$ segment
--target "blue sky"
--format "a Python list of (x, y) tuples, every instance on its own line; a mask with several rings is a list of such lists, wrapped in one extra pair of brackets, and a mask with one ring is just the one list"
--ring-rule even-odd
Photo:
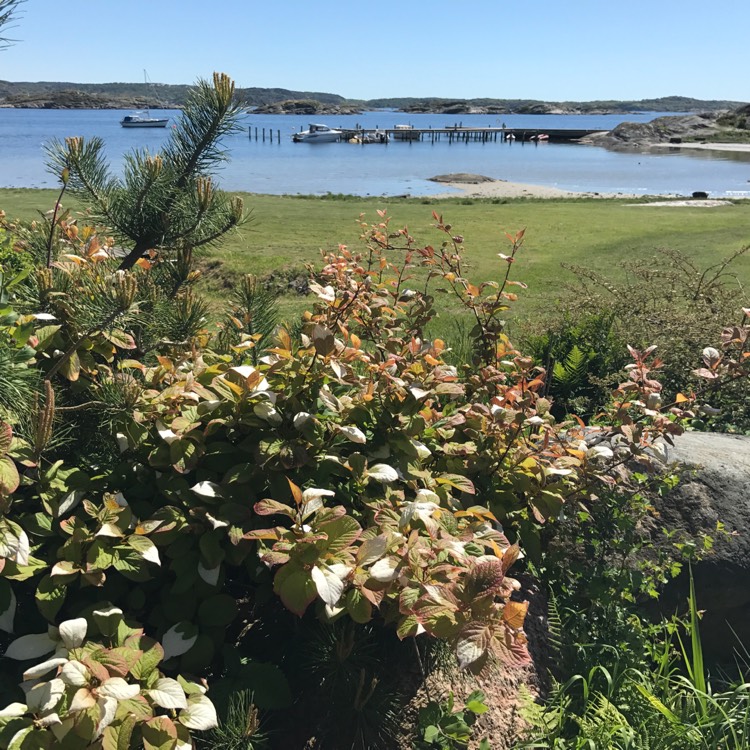
[(8, 34), (20, 41), (0, 54), (0, 80), (105, 82), (142, 80), (144, 67), (154, 82), (189, 83), (216, 70), (228, 72), (239, 85), (329, 92), (352, 98), (415, 96), (529, 98), (552, 100), (632, 99), (672, 95), (750, 101), (747, 71), (747, 31), (750, 26), (750, 2), (746, 0), (712, 3), (701, 0), (580, 0), (574, 3), (563, 0), (347, 0), (63, 0), (27, 0), (18, 23)]

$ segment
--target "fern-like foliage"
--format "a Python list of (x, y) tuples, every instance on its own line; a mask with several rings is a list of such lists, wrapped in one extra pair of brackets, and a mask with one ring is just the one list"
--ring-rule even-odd
[(228, 351), (233, 347), (249, 347), (253, 364), (257, 365), (260, 354), (268, 344), (278, 325), (280, 316), (277, 298), (273, 293), (266, 289), (257, 277), (248, 273), (231, 293), (232, 307), (224, 319), (222, 331), (216, 339), (217, 350)]

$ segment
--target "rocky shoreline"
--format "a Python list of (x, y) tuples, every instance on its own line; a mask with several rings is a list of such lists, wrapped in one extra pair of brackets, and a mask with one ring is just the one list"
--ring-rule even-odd
[(750, 144), (750, 104), (731, 112), (705, 113), (677, 116), (664, 116), (647, 123), (624, 122), (608, 132), (597, 133), (582, 139), (581, 143), (603, 147), (616, 151), (631, 151), (689, 144)]

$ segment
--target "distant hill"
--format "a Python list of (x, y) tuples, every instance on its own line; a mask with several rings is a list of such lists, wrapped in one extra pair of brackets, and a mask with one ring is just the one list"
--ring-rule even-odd
[(365, 103), (369, 108), (390, 108), (410, 112), (439, 112), (449, 114), (478, 112), (483, 113), (510, 114), (581, 113), (585, 114), (643, 112), (712, 112), (736, 109), (745, 103), (723, 100), (703, 100), (686, 97), (671, 96), (654, 99), (632, 100), (621, 101), (617, 100), (578, 102), (572, 101), (550, 102), (528, 99), (503, 99), (481, 98), (462, 100), (442, 98), (391, 98), (370, 100)]
[[(179, 108), (184, 104), (191, 86), (186, 85), (123, 83), (85, 84), (68, 82), (16, 82), (0, 81), (0, 106), (22, 107), (67, 108), (127, 108), (135, 106), (147, 107)], [(296, 91), (278, 88), (245, 88), (237, 90), (238, 97), (249, 106), (261, 106), (292, 99), (311, 99), (326, 104), (339, 104), (345, 101), (343, 97), (329, 93)]]
[[(317, 102), (328, 107), (348, 108), (358, 111), (383, 108), (396, 109), (405, 112), (431, 112), (448, 114), (479, 113), (497, 114), (618, 113), (649, 111), (672, 112), (712, 112), (736, 109), (746, 103), (720, 100), (703, 100), (676, 96), (631, 101), (551, 102), (528, 99), (498, 99), (490, 98), (456, 99), (433, 97), (407, 97), (364, 100), (348, 100), (336, 94), (282, 89), (253, 87), (237, 89), (238, 96), (249, 107), (271, 108), (275, 111), (295, 111), (295, 102)], [(186, 85), (123, 83), (86, 84), (67, 82), (16, 82), (0, 81), (0, 107), (71, 108), (180, 108), (185, 102), (191, 86)]]

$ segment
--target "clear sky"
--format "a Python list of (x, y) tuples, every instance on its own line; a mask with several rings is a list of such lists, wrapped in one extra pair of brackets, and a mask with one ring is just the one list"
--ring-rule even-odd
[(15, 81), (113, 82), (142, 80), (144, 67), (155, 83), (190, 83), (217, 70), (230, 74), (240, 87), (272, 87), (334, 93), (350, 98), (413, 96), (524, 98), (552, 100), (634, 99), (678, 95), (707, 99), (750, 100), (748, 61), (749, 0), (660, 0), (376, 0), (76, 0), (27, 0), (15, 27), (5, 33), (19, 41), (0, 55), (0, 79)]

